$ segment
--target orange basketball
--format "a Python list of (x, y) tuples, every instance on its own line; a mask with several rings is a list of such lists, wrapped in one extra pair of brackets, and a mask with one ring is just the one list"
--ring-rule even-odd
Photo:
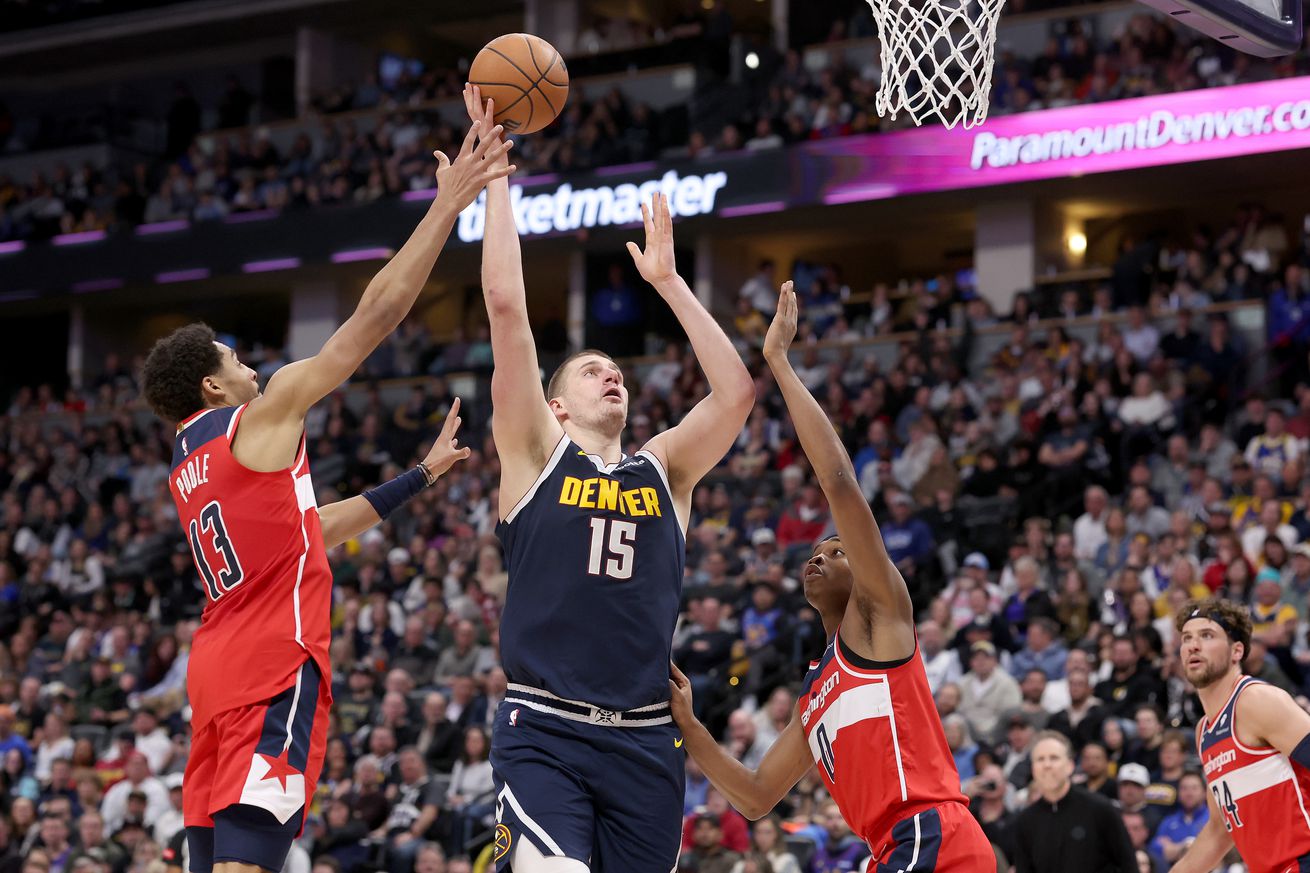
[(483, 99), (494, 99), (495, 121), (503, 126), (507, 133), (518, 134), (533, 133), (547, 126), (562, 111), (568, 95), (568, 74), (563, 59), (553, 46), (535, 35), (517, 33), (500, 36), (489, 43), (476, 55), (469, 72), (469, 82), (480, 87)]

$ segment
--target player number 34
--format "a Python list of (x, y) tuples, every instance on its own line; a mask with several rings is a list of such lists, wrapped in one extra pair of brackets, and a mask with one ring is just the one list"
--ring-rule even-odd
[(638, 527), (633, 522), (614, 519), (592, 518), (588, 573), (597, 576), (603, 575), (613, 579), (626, 580), (632, 577), (635, 560), (635, 541)]

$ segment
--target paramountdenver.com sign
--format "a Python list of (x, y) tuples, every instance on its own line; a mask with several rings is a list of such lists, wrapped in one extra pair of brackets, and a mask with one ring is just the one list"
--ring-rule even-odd
[(995, 117), (973, 130), (925, 128), (803, 145), (804, 159), (847, 168), (821, 192), (821, 200), (832, 203), (884, 198), (919, 192), (983, 186), (1191, 162), (1258, 153), (1310, 148), (1310, 76)]
[(1108, 154), (1127, 150), (1155, 149), (1171, 145), (1183, 146), (1232, 138), (1236, 139), (1310, 130), (1310, 98), (1297, 101), (1285, 101), (1275, 106), (1266, 105), (1180, 114), (1162, 108), (1131, 121), (1001, 137), (985, 130), (974, 137), (970, 163), (972, 168), (999, 167)]

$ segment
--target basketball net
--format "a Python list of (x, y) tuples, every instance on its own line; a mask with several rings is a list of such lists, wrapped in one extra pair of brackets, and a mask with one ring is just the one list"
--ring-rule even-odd
[(873, 11), (879, 37), (882, 74), (875, 105), (879, 115), (894, 117), (905, 110), (917, 125), (935, 116), (949, 129), (962, 122), (965, 129), (986, 120), (999, 15), (1005, 0), (867, 0)]

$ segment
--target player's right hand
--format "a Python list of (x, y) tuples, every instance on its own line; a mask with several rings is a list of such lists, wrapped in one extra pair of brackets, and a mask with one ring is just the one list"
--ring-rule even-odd
[[(462, 93), (467, 113), (471, 122), (476, 123), (487, 122), (486, 129), (491, 130), (490, 125), (494, 124), (495, 112), (494, 100), (490, 97), (483, 102), (479, 86), (467, 82)], [(493, 134), (498, 140), (502, 135), (503, 131), (498, 131)], [(503, 162), (508, 158), (501, 158)]]
[(680, 728), (696, 722), (692, 702), (692, 689), (690, 681), (679, 669), (676, 665), (670, 662), (670, 702), (672, 718)]
[(433, 152), (438, 161), (436, 176), (438, 190), (437, 200), (451, 204), (457, 211), (461, 211), (473, 202), (489, 182), (510, 175), (516, 169), (506, 158), (512, 144), (511, 140), (502, 142), (499, 135), (502, 129), (499, 125), (487, 129), (489, 116), (471, 125), (454, 163), (441, 151)]
[(786, 354), (797, 332), (798, 314), (798, 304), (792, 281), (788, 280), (781, 285), (776, 313), (766, 335), (763, 351), (766, 357)]
[(471, 455), (470, 447), (462, 447), (458, 445), (457, 433), (462, 420), (458, 414), (460, 407), (460, 398), (455, 398), (447, 415), (441, 432), (423, 461), (424, 465), (433, 477), (439, 477), (447, 471), (458, 461), (466, 459)]

